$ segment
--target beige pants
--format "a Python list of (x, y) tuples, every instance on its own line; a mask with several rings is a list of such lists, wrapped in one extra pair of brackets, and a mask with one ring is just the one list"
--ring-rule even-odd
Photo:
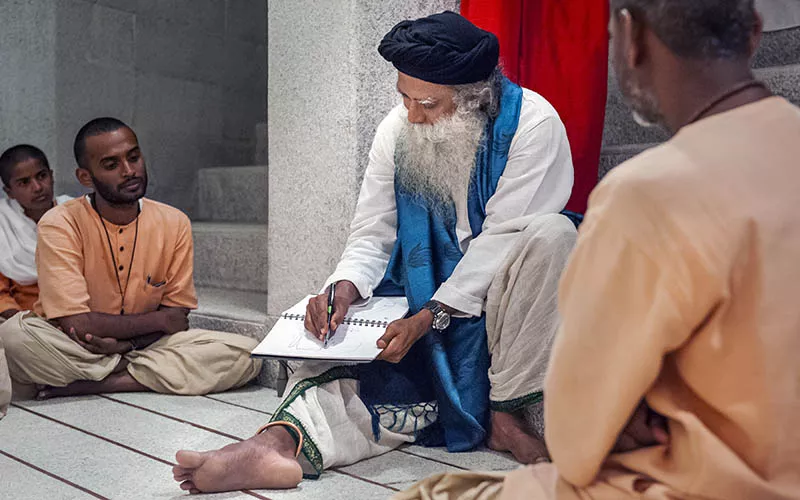
[[(2, 336), (0, 336), (0, 420), (4, 417), (7, 411), (8, 405), (11, 400), (11, 380), (8, 369)], [(4, 323), (4, 319), (0, 318), (0, 326)]]
[(491, 363), (489, 374), (491, 385), (490, 399), (494, 410), (511, 412), (519, 410), (537, 402), (543, 388), (553, 342), (560, 323), (557, 304), (558, 284), (577, 239), (577, 230), (569, 219), (559, 214), (535, 216), (510, 249), (489, 288), (486, 303), (486, 326)]
[(223, 391), (241, 386), (254, 378), (260, 371), (261, 361), (251, 359), (248, 354), (257, 344), (257, 340), (234, 334), (194, 329), (165, 336), (146, 348), (121, 355), (100, 355), (91, 353), (70, 339), (67, 335), (33, 313), (20, 312), (0, 326), (0, 339), (4, 343), (9, 374), (16, 383), (26, 385), (37, 384), (61, 387), (80, 380), (100, 381), (110, 375), (123, 357), (128, 361), (127, 371), (138, 382), (154, 392), (185, 395), (200, 395)]
[(553, 464), (540, 464), (535, 466), (528, 466), (509, 473), (487, 472), (469, 472), (438, 475), (422, 481), (407, 490), (395, 495), (391, 500), (623, 500), (630, 499), (673, 500), (690, 498), (653, 481), (641, 475), (629, 472), (605, 470), (600, 473), (594, 483), (585, 488), (576, 488), (559, 476), (557, 469)]

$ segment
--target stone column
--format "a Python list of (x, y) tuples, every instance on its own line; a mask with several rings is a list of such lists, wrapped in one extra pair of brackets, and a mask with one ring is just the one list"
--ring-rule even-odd
[(458, 11), (458, 0), (406, 1), (374, 0), (341, 0), (321, 2), (309, 0), (270, 0), (268, 6), (268, 133), (269, 155), (269, 240), (268, 311), (273, 317), (306, 295), (315, 292), (334, 268), (343, 250), (375, 129), (382, 118), (399, 101), (395, 90), (396, 70), (378, 55), (377, 46), (383, 35), (395, 24), (403, 19), (416, 18), (447, 9)]

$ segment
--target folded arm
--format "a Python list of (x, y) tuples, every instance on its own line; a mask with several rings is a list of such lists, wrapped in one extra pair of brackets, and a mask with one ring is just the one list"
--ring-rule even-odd
[(142, 314), (116, 315), (95, 312), (91, 312), (52, 319), (63, 331), (73, 330), (83, 336), (90, 334), (94, 336), (113, 338), (119, 340), (124, 340), (146, 336), (154, 336), (153, 342), (165, 334), (170, 334), (188, 329), (188, 308), (174, 308), (162, 306), (159, 310)]

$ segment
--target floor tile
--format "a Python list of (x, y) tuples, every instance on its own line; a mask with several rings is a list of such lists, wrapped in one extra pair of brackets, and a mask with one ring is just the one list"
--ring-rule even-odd
[(72, 500), (94, 499), (95, 497), (76, 488), (5, 456), (0, 453), (0, 490), (4, 498), (15, 499), (49, 499)]
[(392, 484), (392, 487), (398, 489), (399, 491), (403, 491), (411, 487), (417, 483), (419, 481), (412, 481), (408, 482), (398, 483)]
[(103, 396), (110, 399), (126, 403), (211, 429), (242, 439), (246, 439), (254, 434), (271, 417), (260, 412), (224, 403), (203, 397), (165, 395), (152, 393), (123, 393)]
[(386, 454), (345, 467), (340, 468), (347, 473), (386, 485), (392, 485), (396, 483), (405, 483), (420, 480), (433, 474), (451, 472), (457, 472), (461, 469), (419, 457), (397, 451), (393, 451)]
[(240, 405), (251, 409), (269, 413), (270, 415), (276, 410), (279, 405), (281, 400), (277, 395), (276, 390), (271, 388), (256, 385), (252, 385), (241, 389), (210, 395), (206, 397), (212, 399), (236, 405)]
[(327, 471), (318, 480), (305, 480), (294, 490), (256, 490), (256, 492), (273, 500), (350, 500), (373, 499), (385, 499), (395, 493), (393, 490), (376, 485), (332, 471)]
[[(182, 494), (172, 478), (170, 467), (164, 464), (102, 440), (12, 407), (0, 426), (0, 448), (21, 459), (108, 498), (134, 500), (177, 497)], [(100, 422), (105, 416), (101, 414), (86, 412), (84, 417), (91, 425)], [(59, 498), (46, 496), (22, 496), (21, 498)]]
[[(165, 462), (172, 462), (176, 451), (181, 448), (204, 450), (215, 449), (234, 441), (233, 437), (249, 437), (255, 428), (266, 421), (279, 402), (274, 390), (253, 386), (237, 391), (205, 397), (184, 397), (137, 393), (57, 399), (43, 402), (27, 401), (17, 403), (43, 416), (14, 407), (0, 425), (0, 448), (32, 464), (108, 498), (165, 499), (187, 497), (172, 480), (170, 468)], [(395, 492), (390, 488), (403, 489), (432, 474), (465, 470), (505, 470), (517, 468), (517, 464), (506, 455), (484, 450), (463, 454), (449, 454), (445, 449), (412, 446), (335, 471), (327, 471), (320, 480), (305, 480), (295, 490), (257, 491), (258, 495), (274, 500), (295, 499), (357, 500), (389, 497)], [(86, 494), (42, 473), (11, 460), (0, 458), (0, 494), (14, 490), (13, 498), (86, 498)], [(253, 499), (242, 491), (224, 494), (204, 495), (201, 500)], [(16, 489), (12, 490), (5, 482), (13, 483)]]
[(56, 399), (45, 401), (33, 401), (19, 402), (25, 407), (51, 418), (90, 432), (170, 462), (174, 462), (175, 453), (180, 449), (189, 449), (202, 451), (220, 448), (235, 441), (229, 438), (135, 408), (97, 396)]
[(485, 448), (466, 453), (449, 453), (446, 448), (431, 448), (419, 446), (407, 446), (403, 451), (416, 455), (432, 459), (443, 462), (447, 464), (471, 470), (486, 471), (497, 471), (514, 470), (521, 465), (509, 454), (492, 451)]

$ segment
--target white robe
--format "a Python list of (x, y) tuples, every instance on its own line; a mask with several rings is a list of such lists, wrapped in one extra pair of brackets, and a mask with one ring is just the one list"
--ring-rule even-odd
[[(0, 273), (13, 281), (22, 285), (31, 285), (37, 283), (38, 279), (35, 258), (37, 239), (37, 224), (25, 214), (23, 209), (16, 200), (3, 197), (0, 201)], [(63, 203), (71, 199), (68, 195), (56, 196), (56, 204)]]
[[(571, 194), (574, 174), (570, 149), (565, 129), (556, 111), (542, 96), (524, 88), (518, 128), (510, 146), (507, 164), (494, 195), (487, 202), (483, 232), (473, 240), (468, 218), (466, 198), (455, 200), (457, 215), (456, 233), (464, 256), (448, 280), (438, 290), (432, 298), (469, 316), (479, 316), (485, 308), (485, 301), (489, 287), (508, 251), (515, 243), (519, 232), (509, 221), (533, 214), (557, 213), (563, 210)], [(385, 273), (396, 238), (397, 218), (394, 184), (395, 164), (394, 160), (395, 144), (406, 119), (401, 104), (392, 110), (377, 129), (346, 248), (336, 269), (324, 285), (345, 279), (353, 282), (363, 298), (369, 298)]]
[[(524, 89), (519, 125), (511, 144), (507, 164), (494, 195), (488, 200), (482, 234), (473, 240), (468, 219), (466, 198), (455, 200), (457, 216), (456, 232), (464, 256), (448, 280), (437, 291), (434, 298), (466, 314), (478, 316), (487, 308), (487, 333), (492, 355), (492, 401), (500, 404), (534, 403), (542, 386), (549, 347), (558, 324), (555, 302), (557, 284), (575, 239), (576, 229), (564, 216), (553, 215), (564, 208), (572, 190), (573, 166), (565, 129), (555, 110), (543, 97)], [(327, 468), (350, 464), (414, 441), (417, 431), (437, 420), (436, 404), (428, 403), (395, 409), (380, 417), (380, 440), (373, 439), (371, 414), (359, 397), (359, 382), (346, 369), (323, 363), (301, 363), (289, 379), (289, 390), (272, 421), (288, 421), (300, 426), (306, 438), (300, 462), (305, 473), (313, 477)], [(338, 280), (352, 280), (363, 298), (369, 298), (384, 275), (396, 238), (397, 215), (394, 188), (394, 146), (406, 119), (399, 105), (378, 126), (348, 242), (340, 263), (325, 285)]]

